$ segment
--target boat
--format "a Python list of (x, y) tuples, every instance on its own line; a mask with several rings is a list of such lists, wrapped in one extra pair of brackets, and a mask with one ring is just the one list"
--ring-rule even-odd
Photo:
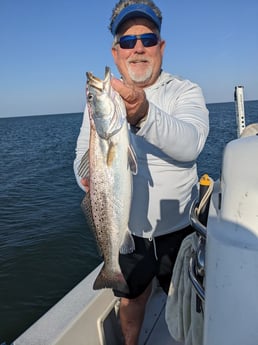
[[(220, 179), (214, 182), (209, 176), (204, 178), (210, 182), (203, 185), (200, 181), (200, 197), (194, 201), (189, 217), (196, 231), (197, 246), (191, 252), (187, 273), (191, 288), (196, 298), (195, 311), (203, 321), (201, 340), (180, 339), (171, 332), (173, 325), (169, 325), (168, 317), (169, 311), (167, 297), (154, 279), (152, 293), (147, 304), (145, 317), (140, 336), (139, 345), (188, 345), (192, 344), (203, 345), (258, 345), (258, 300), (257, 296), (258, 280), (258, 130), (257, 124), (245, 126), (243, 87), (238, 85), (235, 89), (235, 100), (238, 129), (238, 138), (228, 143), (224, 150)], [(119, 302), (110, 289), (92, 290), (93, 283), (101, 267), (100, 264), (61, 300), (11, 344), (14, 345), (119, 345), (123, 343), (118, 314)]]

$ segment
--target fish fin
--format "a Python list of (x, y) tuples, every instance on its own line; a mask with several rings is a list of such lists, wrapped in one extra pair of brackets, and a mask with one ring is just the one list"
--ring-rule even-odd
[(79, 165), (78, 170), (78, 175), (83, 178), (88, 177), (89, 177), (89, 150), (87, 150), (85, 154), (83, 156)]
[(105, 264), (104, 264), (95, 281), (93, 285), (93, 290), (97, 290), (105, 288), (109, 288), (117, 290), (122, 291), (125, 293), (129, 293), (129, 288), (125, 279), (121, 271), (111, 272), (108, 271)]
[(131, 233), (130, 234), (129, 228), (126, 232), (121, 245), (120, 248), (119, 252), (122, 254), (127, 254), (132, 253), (135, 249), (135, 245), (134, 240)]
[[(89, 226), (94, 234), (96, 240), (96, 230), (95, 225), (93, 219), (91, 203), (90, 197), (89, 193), (86, 193), (81, 203), (81, 207), (84, 214), (85, 215), (88, 226)], [(99, 255), (102, 256), (103, 254), (97, 240), (96, 241)]]
[(110, 140), (107, 154), (107, 166), (109, 166), (109, 168), (112, 164), (116, 154), (116, 145), (111, 141)]
[(136, 175), (138, 172), (138, 166), (136, 156), (136, 154), (132, 146), (130, 145), (128, 148), (128, 160), (130, 168), (131, 171), (133, 175)]

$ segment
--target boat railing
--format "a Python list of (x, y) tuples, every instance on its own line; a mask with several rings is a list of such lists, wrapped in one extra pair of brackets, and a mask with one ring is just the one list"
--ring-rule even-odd
[(197, 238), (198, 238), (196, 250), (193, 250), (189, 263), (188, 271), (190, 280), (192, 284), (197, 295), (197, 311), (202, 311), (202, 302), (205, 302), (205, 290), (204, 286), (205, 272), (205, 248), (207, 233), (207, 223), (209, 208), (210, 198), (213, 190), (214, 182), (208, 175), (204, 175), (200, 181), (200, 195), (193, 203), (190, 210), (190, 221), (193, 228), (195, 229)]
[(193, 204), (191, 208), (190, 216), (190, 220), (192, 227), (196, 230), (196, 234), (198, 237), (198, 243), (196, 251), (193, 250), (189, 263), (188, 271), (190, 280), (192, 284), (197, 295), (201, 302), (205, 302), (205, 289), (203, 285), (203, 281), (205, 274), (205, 251), (206, 231), (206, 227), (199, 221), (195, 211), (199, 200), (196, 199)]
[(199, 198), (197, 198), (193, 203), (190, 210), (190, 221), (192, 226), (196, 231), (198, 235), (204, 237), (202, 238), (206, 238), (207, 230), (206, 226), (203, 225), (200, 221), (196, 213), (197, 206), (199, 203)]

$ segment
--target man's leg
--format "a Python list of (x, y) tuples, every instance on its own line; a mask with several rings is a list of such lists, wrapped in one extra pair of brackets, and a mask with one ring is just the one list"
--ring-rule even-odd
[(151, 283), (144, 292), (144, 293), (137, 297), (133, 299), (121, 298), (120, 307), (120, 319), (122, 331), (125, 341), (125, 345), (137, 345), (140, 332), (144, 317), (145, 307), (151, 292)]

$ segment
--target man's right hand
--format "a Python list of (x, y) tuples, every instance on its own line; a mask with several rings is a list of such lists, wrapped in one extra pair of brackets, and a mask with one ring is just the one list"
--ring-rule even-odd
[(146, 95), (143, 89), (129, 86), (124, 84), (123, 82), (115, 78), (112, 78), (111, 83), (112, 87), (118, 92), (124, 101), (127, 113), (127, 121), (132, 125), (136, 125), (139, 121), (147, 116), (149, 105)]
[(89, 185), (89, 180), (85, 178), (82, 178), (81, 181), (81, 183), (85, 188), (86, 193), (89, 192), (89, 188), (90, 190)]

